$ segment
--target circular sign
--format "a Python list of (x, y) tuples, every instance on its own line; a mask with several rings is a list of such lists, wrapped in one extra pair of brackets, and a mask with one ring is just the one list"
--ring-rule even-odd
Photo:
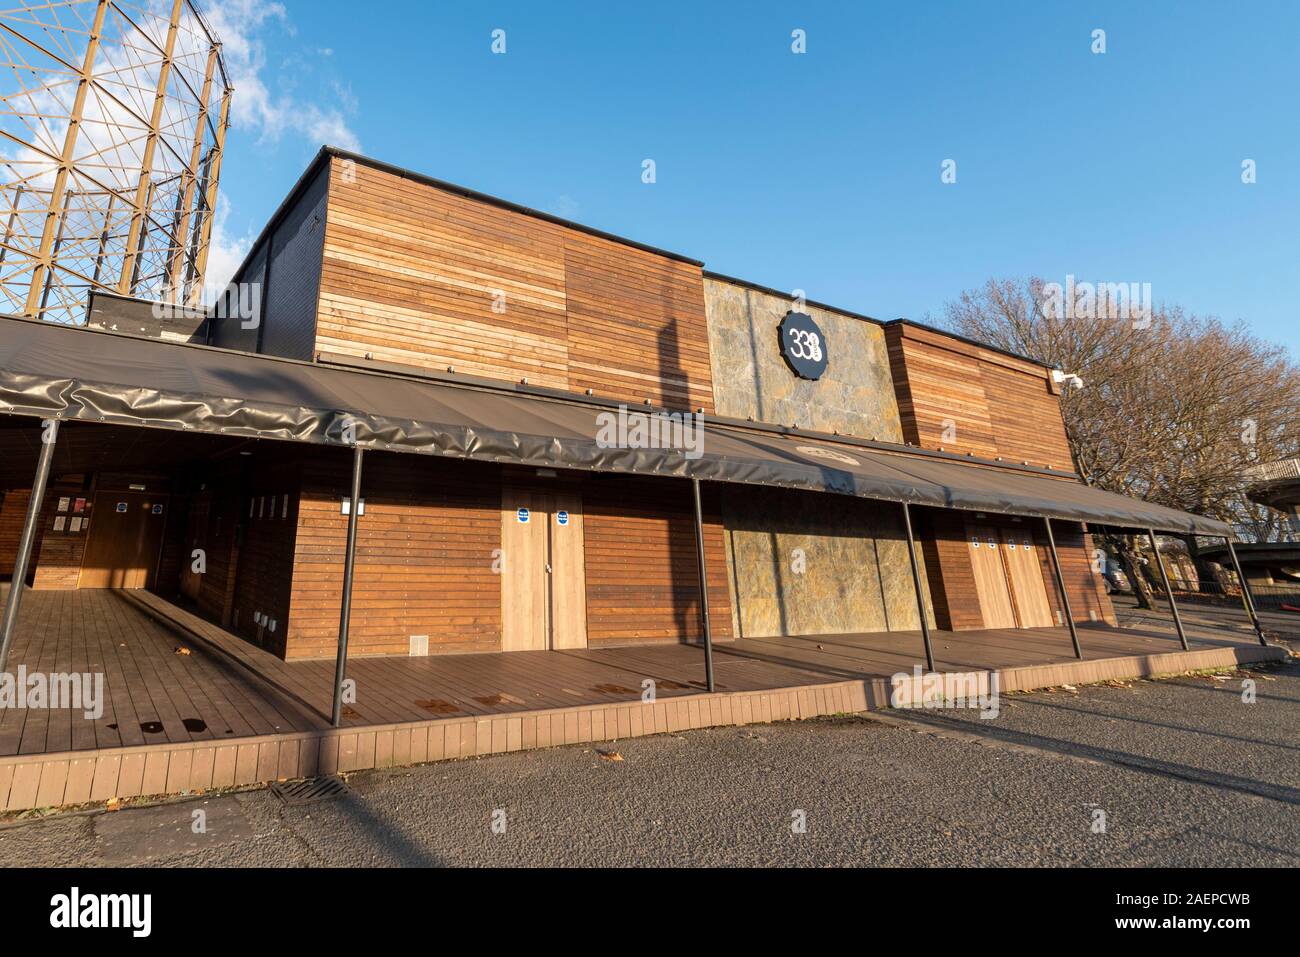
[(790, 311), (779, 324), (780, 350), (787, 363), (799, 377), (811, 380), (819, 379), (825, 372), (828, 362), (827, 344), (824, 335), (811, 317), (805, 313)]
[(566, 526), (569, 522), (569, 513), (565, 510), (559, 510), (556, 514), (557, 523), (562, 526)]
[(801, 453), (813, 457), (835, 461), (847, 465), (860, 465), (859, 460), (843, 452), (833, 449), (815, 446), (797, 446), (796, 450)]
[(530, 510), (524, 506), (517, 509), (517, 519), (519, 523), (528, 523), (530, 519)]

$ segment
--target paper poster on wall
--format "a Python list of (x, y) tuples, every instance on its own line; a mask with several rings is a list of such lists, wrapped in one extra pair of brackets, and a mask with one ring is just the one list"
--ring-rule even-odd
[(82, 525), (82, 519), (79, 517), (72, 517), (70, 525), (70, 531), (75, 533), (81, 531)]
[(86, 498), (75, 498), (73, 505), (73, 511), (76, 513), (84, 512), (86, 504)]
[(54, 531), (64, 531), (65, 529), (66, 520), (65, 516), (58, 516), (54, 519), (54, 523), (53, 527)]
[(68, 511), (70, 506), (70, 497), (60, 497), (58, 500), (57, 511), (63, 513)]

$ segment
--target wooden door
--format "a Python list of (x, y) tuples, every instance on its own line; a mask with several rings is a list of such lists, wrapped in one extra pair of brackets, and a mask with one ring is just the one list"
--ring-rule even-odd
[(211, 493), (203, 492), (192, 497), (186, 520), (186, 550), (182, 557), (182, 562), (179, 586), (182, 593), (193, 600), (198, 600), (203, 576), (194, 571), (194, 550), (207, 551), (208, 528), (212, 502)]
[(127, 492), (101, 492), (96, 495), (90, 517), (91, 525), (78, 582), (78, 588), (138, 589), (152, 585), (158, 561), (165, 524), (166, 497)]
[(984, 624), (984, 628), (1014, 628), (1017, 624), (1010, 594), (1006, 569), (1001, 556), (1002, 546), (1001, 538), (997, 530), (989, 526), (967, 525), (967, 533), (972, 566)]
[(544, 650), (548, 646), (550, 605), (547, 569), (548, 519), (542, 494), (526, 489), (502, 488), (502, 539), (501, 571), (502, 651)]
[(587, 644), (584, 532), (581, 496), (577, 493), (557, 493), (549, 497), (550, 558), (551, 572), (551, 647), (555, 649), (585, 648)]
[(502, 493), (502, 651), (586, 648), (585, 561), (581, 499), (576, 493), (551, 493), (528, 489), (505, 487)]
[(1002, 556), (1006, 566), (1019, 628), (1046, 627), (1054, 624), (1042, 571), (1042, 565), (1028, 529), (1003, 528), (1001, 534), (1003, 546)]

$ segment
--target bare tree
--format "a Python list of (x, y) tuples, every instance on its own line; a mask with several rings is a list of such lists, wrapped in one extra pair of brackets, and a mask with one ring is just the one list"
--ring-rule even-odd
[[(953, 331), (1042, 361), (1082, 377), (1084, 388), (1067, 390), (1062, 397), (1062, 410), (1077, 472), (1087, 484), (1229, 522), (1247, 536), (1277, 535), (1281, 528), (1245, 497), (1244, 469), (1253, 464), (1300, 454), (1300, 369), (1282, 348), (1251, 335), (1245, 326), (1187, 314), (1177, 307), (1157, 307), (1137, 317), (1101, 295), (1087, 310), (1061, 309), (1058, 296), (1038, 278), (994, 281), (947, 304), (945, 321)], [(1121, 560), (1143, 605), (1150, 601), (1132, 535), (1102, 534), (1103, 541)], [(1189, 554), (1196, 555), (1195, 541), (1188, 539)]]

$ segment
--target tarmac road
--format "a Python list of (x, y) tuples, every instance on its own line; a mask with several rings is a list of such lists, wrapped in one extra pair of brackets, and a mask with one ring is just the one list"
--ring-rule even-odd
[[(18, 865), (508, 865), (1295, 865), (1300, 863), (1300, 662), (1279, 669), (1236, 673), (1226, 680), (1198, 677), (1002, 697), (1000, 717), (984, 721), (968, 712), (908, 712), (690, 732), (606, 744), (621, 760), (580, 746), (352, 775), (350, 795), (303, 807), (286, 807), (268, 789), (217, 795), (160, 806), (64, 815), (0, 827), (0, 865)], [(1242, 701), (1242, 678), (1256, 680), (1256, 703)], [(206, 831), (194, 834), (195, 811), (204, 811)]]

